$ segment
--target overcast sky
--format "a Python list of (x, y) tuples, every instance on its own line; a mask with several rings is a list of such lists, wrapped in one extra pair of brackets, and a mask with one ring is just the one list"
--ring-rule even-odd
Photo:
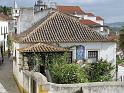
[[(103, 17), (105, 21), (105, 23), (118, 22), (124, 22), (124, 0), (53, 0), (56, 1), (57, 4), (66, 5), (76, 5), (81, 6), (82, 9), (87, 12), (91, 12), (95, 14), (96, 15)], [(33, 6), (35, 1), (38, 1), (36, 0), (16, 0), (16, 1), (18, 5), (18, 6), (23, 7), (28, 6), (26, 7)], [(0, 0), (0, 4), (3, 5), (12, 6), (14, 1), (15, 0)], [(43, 1), (47, 1), (49, 0), (45, 0)]]

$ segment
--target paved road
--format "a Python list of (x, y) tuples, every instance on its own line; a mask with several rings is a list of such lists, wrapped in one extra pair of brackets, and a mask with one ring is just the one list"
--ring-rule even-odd
[[(4, 62), (1, 66), (0, 64), (0, 84), (1, 82), (4, 87), (8, 92), (9, 93), (20, 93), (16, 84), (13, 78), (12, 69), (12, 62), (9, 61), (7, 57), (4, 58)], [(0, 93), (1, 93), (1, 92), (0, 91)]]
[(1, 83), (0, 84), (0, 93), (8, 93)]

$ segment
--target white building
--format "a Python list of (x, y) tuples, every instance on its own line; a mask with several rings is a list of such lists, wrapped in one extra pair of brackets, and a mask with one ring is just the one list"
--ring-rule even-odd
[[(29, 27), (15, 36), (14, 39), (15, 40), (13, 44), (14, 48), (13, 53), (13, 55), (15, 59), (13, 63), (13, 73), (18, 82), (19, 86), (21, 86), (26, 93), (30, 93), (33, 91), (37, 92), (35, 93), (40, 93), (37, 86), (38, 86), (37, 83), (30, 78), (32, 77), (28, 77), (24, 74), (28, 68), (28, 66), (26, 62), (21, 61), (22, 55), (19, 53), (24, 52), (39, 52), (41, 51), (46, 52), (43, 50), (47, 49), (47, 53), (52, 47), (52, 51), (60, 51), (62, 49), (68, 48), (71, 55), (72, 60), (77, 60), (90, 59), (90, 61), (95, 62), (101, 58), (110, 62), (114, 65), (116, 64), (116, 43), (113, 41), (111, 41), (98, 33), (92, 29), (85, 25), (80, 24), (80, 22), (76, 19), (73, 17), (66, 14), (62, 13), (58, 11), (53, 11), (48, 13), (49, 15), (43, 17), (36, 22), (30, 27)], [(45, 44), (49, 44), (50, 47), (48, 49), (48, 45)], [(23, 23), (26, 24), (27, 20)], [(36, 90), (32, 90), (32, 88), (34, 89)], [(32, 80), (33, 82), (33, 84), (32, 85)]]
[(0, 44), (3, 48), (4, 52), (8, 50), (7, 42), (8, 30), (8, 23), (7, 19), (8, 17), (6, 15), (2, 14), (0, 14)]
[[(61, 12), (75, 16), (79, 18), (79, 20), (81, 20), (88, 21), (86, 20), (92, 21), (92, 22), (89, 22), (88, 27), (90, 24), (90, 28), (92, 26), (92, 28), (96, 30), (97, 30), (97, 32), (104, 36), (108, 36), (109, 32), (109, 29), (106, 25), (105, 27), (104, 20), (104, 19), (99, 16), (96, 16), (92, 13), (83, 12), (85, 11), (83, 10), (78, 6), (69, 6), (59, 5), (55, 7), (57, 8), (57, 10), (61, 11)], [(92, 25), (93, 22), (96, 23), (98, 25), (99, 23), (99, 26), (94, 26), (94, 24)], [(85, 25), (87, 25), (86, 23)]]

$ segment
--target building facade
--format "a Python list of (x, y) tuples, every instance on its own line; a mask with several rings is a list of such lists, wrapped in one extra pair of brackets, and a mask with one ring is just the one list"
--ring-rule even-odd
[[(21, 59), (22, 56), (20, 51), (19, 50), (30, 53), (31, 51), (34, 52), (35, 52), (41, 49), (45, 49), (49, 50), (46, 47), (42, 48), (34, 44), (41, 43), (46, 44), (50, 44), (51, 47), (54, 43), (54, 47), (64, 48), (65, 49), (67, 48), (71, 54), (71, 56), (72, 60), (77, 61), (86, 59), (90, 60), (87, 62), (95, 62), (101, 58), (110, 62), (114, 65), (116, 64), (116, 43), (113, 41), (111, 41), (98, 33), (92, 29), (85, 25), (80, 24), (80, 22), (76, 19), (73, 17), (66, 14), (62, 13), (58, 11), (53, 11), (48, 13), (50, 14), (46, 16), (42, 19), (41, 19), (25, 31), (20, 33), (15, 36), (13, 45), (14, 45), (13, 55), (16, 60), (14, 60), (13, 65), (13, 71), (14, 75), (18, 81), (20, 85), (21, 86), (25, 89), (23, 90), (27, 92), (25, 93), (30, 93), (33, 91), (32, 88), (33, 86), (35, 89), (35, 93), (40, 93), (38, 89), (40, 89), (39, 88), (36, 82), (32, 84), (32, 80), (30, 76), (26, 77), (25, 73), (28, 74), (28, 73), (24, 71), (28, 70), (28, 66), (25, 61), (24, 63)], [(32, 49), (34, 50), (26, 50), (28, 49)], [(33, 44), (33, 48), (32, 47)]]
[[(62, 5), (58, 6), (60, 5), (56, 6), (57, 10), (61, 11), (61, 12), (69, 14), (75, 16), (79, 18), (79, 21), (85, 21), (89, 20), (90, 22), (88, 24), (84, 24), (84, 22), (81, 22), (81, 24), (88, 25), (89, 26), (90, 24), (90, 27), (96, 30), (97, 30), (97, 32), (104, 36), (108, 36), (109, 32), (110, 32), (108, 27), (106, 25), (105, 27), (104, 20), (104, 19), (99, 16), (97, 16), (90, 12), (86, 12), (83, 10), (78, 6), (63, 6), (65, 5), (61, 6)], [(94, 24), (91, 23), (94, 23), (98, 25), (99, 23), (99, 26), (95, 26)]]
[[(1, 47), (3, 47), (4, 52), (8, 50), (7, 42), (8, 30), (8, 21), (7, 20), (8, 16), (7, 18), (4, 14), (0, 14), (0, 43)], [(4, 18), (4, 16), (5, 16), (5, 17)]]

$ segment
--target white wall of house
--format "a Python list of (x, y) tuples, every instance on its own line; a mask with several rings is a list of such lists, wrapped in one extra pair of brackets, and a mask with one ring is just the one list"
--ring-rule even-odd
[(99, 24), (104, 25), (104, 20), (96, 20), (95, 22)]
[(17, 60), (13, 61), (13, 72), (17, 79), (21, 86), (22, 84), (23, 86), (23, 74), (21, 70), (19, 68), (19, 51), (16, 50), (19, 48), (19, 44), (15, 43), (13, 43), (13, 47), (14, 45), (13, 50), (13, 57), (17, 58), (15, 59)]
[(94, 16), (92, 16), (84, 15), (84, 19), (88, 19), (95, 22), (96, 21), (96, 17)]
[(79, 17), (79, 19), (83, 19), (83, 15), (76, 14), (73, 16)]
[(88, 56), (88, 51), (98, 51), (98, 59), (104, 58), (103, 59), (108, 61), (114, 64), (115, 66), (116, 62), (116, 43), (112, 42), (95, 42), (93, 43), (60, 43), (59, 45), (63, 47), (69, 47), (74, 46), (74, 47), (71, 48), (71, 51), (73, 51), (73, 58), (75, 61), (76, 57), (76, 47), (75, 46), (80, 45), (84, 46), (85, 48), (85, 57), (87, 60)]
[(120, 81), (124, 81), (124, 67), (120, 65), (118, 67), (118, 80)]
[[(88, 43), (60, 43), (59, 45), (62, 47), (73, 47), (69, 50), (72, 51), (73, 51), (73, 59), (76, 59), (76, 46), (81, 45), (85, 47), (85, 58), (89, 57), (88, 56), (88, 51), (98, 51), (98, 57), (99, 59), (102, 58), (107, 60), (115, 65), (116, 63), (116, 43), (112, 42), (92, 42)], [(20, 85), (23, 86), (26, 91), (28, 91), (28, 93), (32, 93), (30, 92), (31, 90), (31, 85), (30, 78), (26, 76), (25, 75), (23, 72), (23, 70), (20, 70), (20, 66), (18, 65), (23, 61), (20, 58), (19, 50), (18, 52), (17, 49), (24, 47), (29, 46), (29, 44), (23, 44), (15, 43), (14, 42), (13, 47), (14, 45), (13, 56), (16, 56), (16, 62), (13, 62), (13, 72), (17, 79)]]
[(23, 60), (22, 62), (22, 56), (18, 50), (17, 49), (29, 46), (32, 44), (23, 44), (15, 43), (14, 41), (13, 46), (13, 57), (16, 57), (16, 61), (13, 61), (13, 73), (16, 77), (19, 83), (27, 92), (28, 93), (32, 93), (31, 90), (31, 77), (27, 76), (24, 72), (25, 71), (21, 69), (20, 64), (22, 64)]
[[(5, 52), (8, 48), (7, 47), (7, 41), (8, 29), (8, 22), (6, 21), (0, 21), (0, 43), (4, 46), (5, 46)], [(4, 43), (5, 40), (5, 44)]]
[[(104, 20), (95, 20), (95, 22), (103, 26), (104, 24)], [(102, 27), (100, 27), (100, 31), (104, 31), (104, 28)]]

